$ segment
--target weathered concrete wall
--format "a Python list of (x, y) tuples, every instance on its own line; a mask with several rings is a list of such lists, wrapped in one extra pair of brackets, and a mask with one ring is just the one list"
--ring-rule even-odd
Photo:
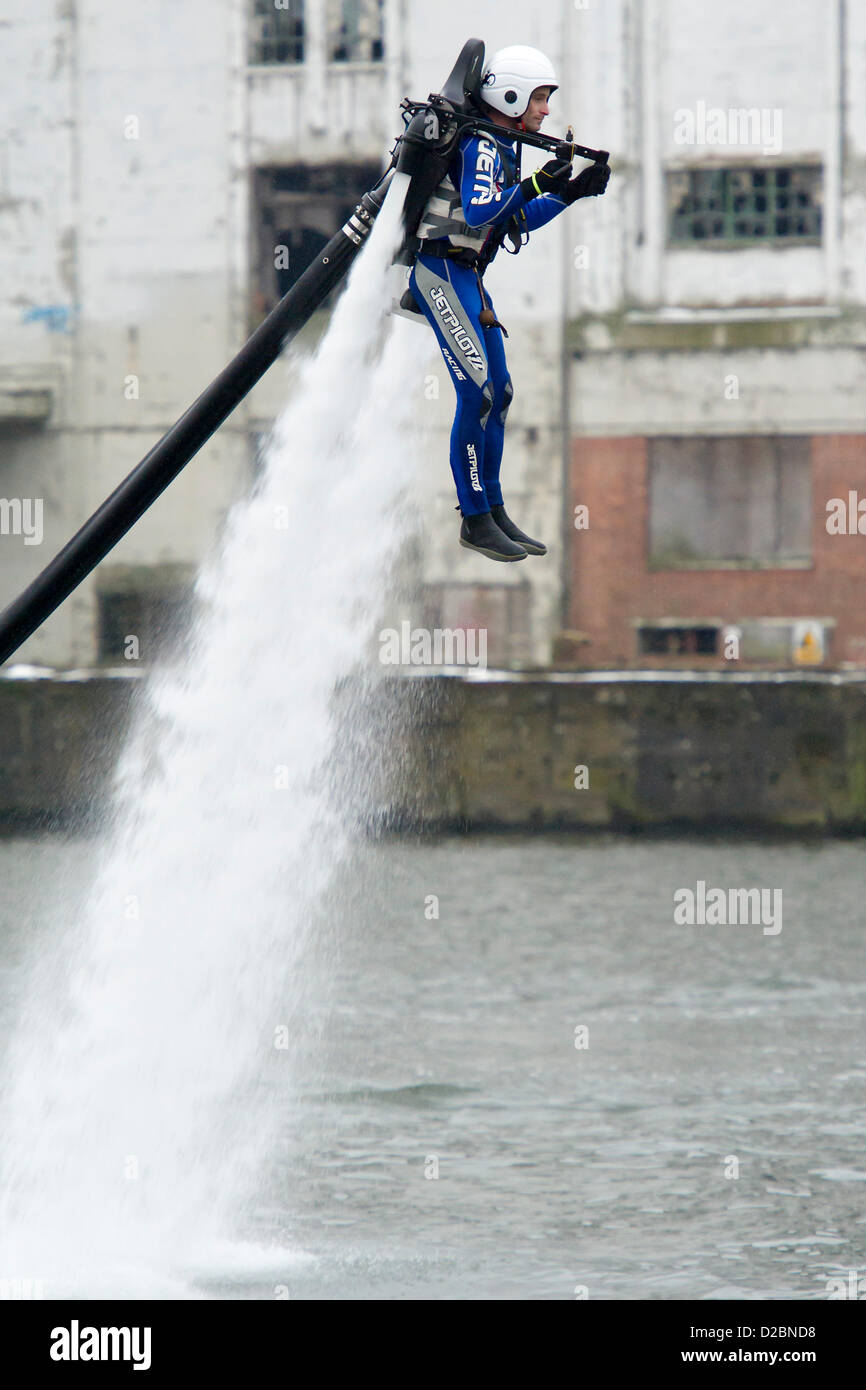
[(866, 831), (866, 685), (859, 683), (683, 680), (621, 681), (615, 675), (594, 680), (494, 679), (481, 683), (456, 682), (433, 727), (424, 729), (424, 739), (439, 767), (421, 814), (427, 822), (438, 818), (473, 829), (485, 827), (642, 829), (678, 824), (699, 829)]
[(54, 679), (0, 680), (0, 827), (76, 825), (93, 819), (99, 812), (124, 734), (136, 680), (104, 676), (85, 679), (70, 677)]
[[(397, 680), (365, 697), (372, 726), (359, 710), (357, 690), (344, 687), (346, 748), (335, 751), (335, 763), (363, 770), (346, 778), (346, 797), (358, 799), (358, 814), (376, 823), (425, 829), (644, 829), (669, 827), (866, 833), (866, 682), (819, 672), (794, 678), (680, 677), (644, 672), (638, 680), (607, 673), (518, 678), (488, 672), (485, 679), (465, 680), (442, 677)], [(100, 812), (137, 681), (103, 675), (87, 680), (0, 680), (0, 825), (77, 823)]]

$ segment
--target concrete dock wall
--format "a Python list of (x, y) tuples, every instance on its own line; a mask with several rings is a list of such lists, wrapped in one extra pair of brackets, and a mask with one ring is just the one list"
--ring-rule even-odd
[[(370, 763), (365, 795), (377, 807), (378, 822), (424, 829), (643, 829), (669, 827), (860, 833), (866, 832), (866, 682), (852, 675), (815, 672), (801, 675), (693, 676), (687, 673), (559, 673), (523, 676), (486, 672), (483, 678), (425, 677), (387, 682), (389, 694), (369, 699), (370, 718), (381, 723), (356, 754)], [(56, 678), (0, 680), (0, 825), (5, 829), (87, 823), (100, 813), (139, 680), (103, 674), (83, 678), (70, 674)], [(347, 687), (338, 698), (357, 713), (356, 695)]]
[(422, 820), (481, 827), (546, 829), (591, 827), (628, 830), (665, 826), (792, 831), (863, 832), (866, 828), (866, 683), (832, 680), (631, 679), (599, 673), (590, 679), (560, 678), (457, 683), (423, 730), (424, 746), (433, 750), (429, 797), (422, 806)]

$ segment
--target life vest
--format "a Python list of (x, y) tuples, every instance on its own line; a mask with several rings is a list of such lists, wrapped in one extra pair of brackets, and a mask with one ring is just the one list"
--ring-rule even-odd
[[(421, 215), (416, 234), (419, 241), (448, 240), (454, 248), (466, 248), (479, 254), (492, 238), (496, 250), (506, 232), (508, 223), (491, 226), (470, 227), (464, 219), (461, 192), (457, 184), (460, 166), (459, 156), (454, 159), (445, 175), (429, 199)], [(511, 187), (518, 182), (515, 154), (492, 137), (483, 137), (495, 148), (495, 159), (491, 180), (497, 190)], [(468, 136), (461, 146), (461, 152), (477, 137)]]

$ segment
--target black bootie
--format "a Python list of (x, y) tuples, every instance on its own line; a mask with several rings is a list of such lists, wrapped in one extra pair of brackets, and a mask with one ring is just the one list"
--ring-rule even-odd
[(491, 515), (494, 522), (504, 534), (514, 542), (522, 546), (527, 553), (533, 555), (543, 555), (547, 554), (547, 548), (542, 542), (532, 539), (522, 532), (508, 516), (503, 505), (499, 504), (491, 507)]
[(524, 547), (508, 537), (493, 520), (490, 512), (463, 517), (460, 533), (460, 546), (474, 550), (496, 561), (513, 562), (527, 557)]

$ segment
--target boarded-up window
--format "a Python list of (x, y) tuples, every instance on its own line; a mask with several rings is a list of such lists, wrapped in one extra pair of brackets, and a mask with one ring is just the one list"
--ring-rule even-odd
[(493, 669), (528, 663), (531, 658), (530, 623), (531, 592), (528, 585), (442, 583), (424, 586), (423, 620), (428, 629), (463, 630), (485, 634), (487, 666)]
[(726, 437), (660, 437), (649, 440), (649, 559), (651, 568), (768, 567), (799, 567), (811, 563), (811, 481), (809, 437), (795, 436), (730, 436)]

